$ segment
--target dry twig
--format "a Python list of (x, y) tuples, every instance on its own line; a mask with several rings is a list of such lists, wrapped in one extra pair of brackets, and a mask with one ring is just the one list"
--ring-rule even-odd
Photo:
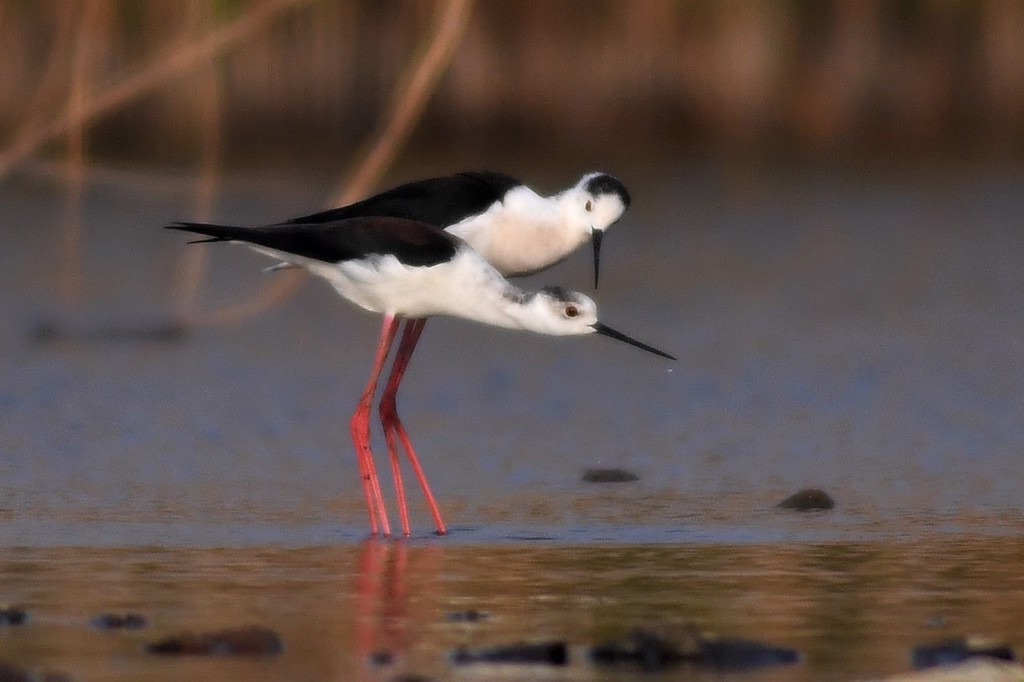
[(84, 125), (165, 84), (169, 81), (207, 62), (217, 55), (248, 39), (285, 11), (310, 2), (310, 0), (267, 0), (247, 12), (232, 23), (217, 30), (198, 42), (175, 50), (155, 60), (152, 64), (104, 89), (77, 107), (70, 106), (49, 123), (39, 124), (34, 120), (26, 123), (8, 148), (0, 156), (0, 180), (32, 155), (45, 143), (66, 136), (74, 127)]
[[(201, 132), (199, 165), (200, 171), (196, 188), (196, 220), (208, 221), (213, 214), (214, 203), (220, 186), (222, 147), (221, 123), (223, 110), (222, 82), (215, 64), (199, 74), (201, 78), (199, 83), (201, 106), (200, 117), (206, 125), (198, 127)], [(210, 256), (209, 249), (186, 249), (180, 261), (174, 290), (175, 296), (174, 306), (177, 321), (189, 322), (204, 279)], [(208, 3), (195, 3), (191, 5), (187, 22), (191, 31), (199, 30), (211, 20), (212, 8)]]

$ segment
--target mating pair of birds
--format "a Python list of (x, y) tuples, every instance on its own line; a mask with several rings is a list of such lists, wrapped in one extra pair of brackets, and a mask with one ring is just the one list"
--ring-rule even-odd
[(239, 241), (282, 262), (270, 269), (299, 266), (329, 281), (340, 295), (362, 308), (385, 316), (371, 375), (350, 422), (372, 535), (392, 533), (370, 445), (370, 413), (376, 389), (391, 348), (404, 321), (401, 337), (378, 407), (389, 453), (403, 535), (411, 534), (397, 445), (400, 441), (422, 490), (439, 536), (447, 531), (424, 472), (396, 410), (396, 392), (428, 317), (442, 315), (459, 317), (495, 326), (550, 335), (605, 335), (673, 360), (670, 355), (612, 329), (598, 320), (595, 302), (583, 294), (553, 286), (525, 292), (505, 278), (533, 274), (560, 262), (589, 240), (593, 247), (595, 288), (598, 280), (603, 232), (620, 219), (631, 201), (624, 184), (605, 173), (586, 173), (575, 186), (547, 198), (507, 175), (491, 172), (471, 172), (408, 183), (353, 204), (265, 226), (248, 227), (179, 222), (166, 227), (206, 235), (197, 242)]

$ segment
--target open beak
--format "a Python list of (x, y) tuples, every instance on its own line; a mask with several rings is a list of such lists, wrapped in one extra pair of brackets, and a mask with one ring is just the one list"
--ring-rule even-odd
[(594, 272), (595, 278), (594, 282), (595, 290), (598, 286), (600, 253), (600, 249), (604, 232), (600, 230), (592, 228), (591, 234), (594, 262)]
[(597, 333), (629, 344), (641, 349), (662, 357), (672, 360), (676, 360), (675, 357), (653, 347), (643, 343), (611, 328), (597, 321), (591, 326)]

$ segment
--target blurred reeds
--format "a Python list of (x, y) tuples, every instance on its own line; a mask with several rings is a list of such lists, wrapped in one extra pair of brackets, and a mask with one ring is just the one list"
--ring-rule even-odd
[[(460, 144), (480, 148), (575, 152), (591, 159), (639, 148), (653, 155), (691, 150), (796, 155), (949, 154), (1020, 158), (1024, 140), (1024, 3), (1013, 0), (588, 0), (548, 0), (544, 2), (490, 2), (477, 5), (451, 67), (424, 111), (424, 132), (411, 143), (435, 152)], [(90, 96), (84, 99), (91, 154), (131, 162), (192, 164), (209, 140), (208, 127), (221, 129), (226, 161), (263, 163), (269, 158), (297, 163), (336, 162), (365, 141), (394, 102), (392, 91), (433, 22), (434, 3), (391, 0), (300, 0), (168, 1), (101, 0), (21, 2), (6, 0), (0, 6), (0, 161), (8, 159), (18, 131), (45, 129), (77, 97), (71, 83), (89, 82)], [(218, 80), (218, 113), (209, 118), (202, 92), (212, 69)], [(61, 145), (72, 132), (68, 127), (48, 137)]]
[[(303, 0), (267, 0), (252, 12), (203, 37), (201, 30), (211, 22), (211, 4), (196, 1), (187, 5), (185, 34), (198, 27), (200, 35), (180, 48), (173, 49), (168, 56), (111, 86), (99, 96), (89, 97), (94, 59), (89, 59), (96, 42), (87, 38), (108, 35), (114, 3), (88, 2), (79, 6), (81, 27), (70, 62), (71, 72), (66, 106), (49, 121), (26, 120), (7, 153), (0, 160), (0, 176), (17, 166), (45, 143), (62, 136), (67, 138), (67, 212), (61, 250), (58, 291), (66, 304), (78, 304), (82, 296), (81, 257), (81, 196), (86, 171), (85, 130), (92, 119), (108, 113), (119, 104), (125, 104), (241, 40), (257, 30), (271, 16)], [(376, 134), (369, 138), (347, 182), (339, 189), (334, 202), (348, 203), (367, 193), (387, 169), (410, 134), (440, 78), (449, 65), (470, 17), (473, 0), (441, 0), (438, 4), (438, 18), (422, 49), (398, 82), (388, 113), (382, 117)], [(196, 313), (195, 301), (205, 273), (206, 251), (199, 248), (182, 258), (174, 299), (176, 325), (233, 322), (258, 313), (290, 295), (302, 278), (301, 271), (286, 273), (247, 301), (212, 312)], [(209, 220), (220, 176), (222, 151), (221, 123), (223, 108), (222, 81), (216, 68), (201, 69), (193, 96), (200, 116), (198, 156), (200, 169), (196, 191), (196, 213), (199, 220)], [(71, 32), (65, 32), (52, 53), (57, 54), (70, 43)], [(47, 322), (44, 326), (66, 337), (60, 327)], [(142, 329), (141, 336), (150, 338), (149, 329)]]
[[(80, 193), (94, 162), (186, 168), (196, 176), (194, 218), (209, 218), (225, 166), (323, 167), (339, 175), (339, 187), (327, 203), (345, 203), (369, 192), (400, 154), (509, 169), (508, 159), (535, 158), (540, 166), (569, 162), (573, 171), (618, 163), (650, 163), (686, 153), (819, 159), (1024, 160), (1024, 3), (1017, 0), (565, 0), (495, 2), (386, 0), (168, 0), (143, 3), (130, 0), (0, 0), (0, 180), (32, 159), (62, 160), (67, 200), (57, 290), (67, 304), (82, 297)], [(193, 249), (183, 261), (174, 299), (178, 317), (187, 322), (223, 322), (244, 318), (287, 296), (300, 279), (286, 272), (248, 302), (200, 315), (193, 308), (203, 276), (205, 251)]]

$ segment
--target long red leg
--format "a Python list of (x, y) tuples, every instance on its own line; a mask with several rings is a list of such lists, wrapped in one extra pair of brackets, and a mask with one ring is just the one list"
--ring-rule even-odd
[(350, 429), (358, 460), (361, 479), (369, 515), (371, 534), (378, 535), (378, 519), (380, 530), (384, 536), (390, 536), (390, 526), (370, 446), (370, 410), (380, 375), (399, 326), (400, 320), (389, 314), (385, 317), (371, 375), (368, 381), (350, 421)]
[(394, 481), (401, 522), (404, 536), (409, 536), (411, 532), (403, 480), (398, 453), (395, 442), (395, 425), (401, 426), (398, 420), (395, 399), (399, 382), (405, 371), (419, 335), (416, 330), (420, 320), (408, 320), (403, 328), (402, 337), (392, 365), (391, 371), (380, 401), (379, 410), (389, 455)]
[[(381, 397), (379, 408), (382, 422), (396, 480), (396, 488), (401, 489), (401, 475), (399, 471), (397, 451), (393, 436), (397, 435), (416, 475), (435, 523), (437, 534), (442, 535), (446, 534), (446, 529), (437, 504), (431, 491), (424, 472), (409, 438), (397, 414), (396, 397), (398, 388), (425, 325), (426, 319), (417, 319), (407, 321), (393, 365), (390, 376)], [(403, 523), (403, 532), (408, 536), (407, 511), (403, 492), (399, 502)]]
[(378, 407), (387, 447), (393, 477), (403, 536), (410, 536), (411, 532), (403, 479), (394, 437), (394, 424), (397, 420), (394, 395), (397, 390), (398, 381), (396, 377), (400, 378), (412, 349), (405, 353), (410, 331), (414, 329), (417, 320), (408, 320), (405, 324), (399, 346), (392, 364), (392, 368)]

